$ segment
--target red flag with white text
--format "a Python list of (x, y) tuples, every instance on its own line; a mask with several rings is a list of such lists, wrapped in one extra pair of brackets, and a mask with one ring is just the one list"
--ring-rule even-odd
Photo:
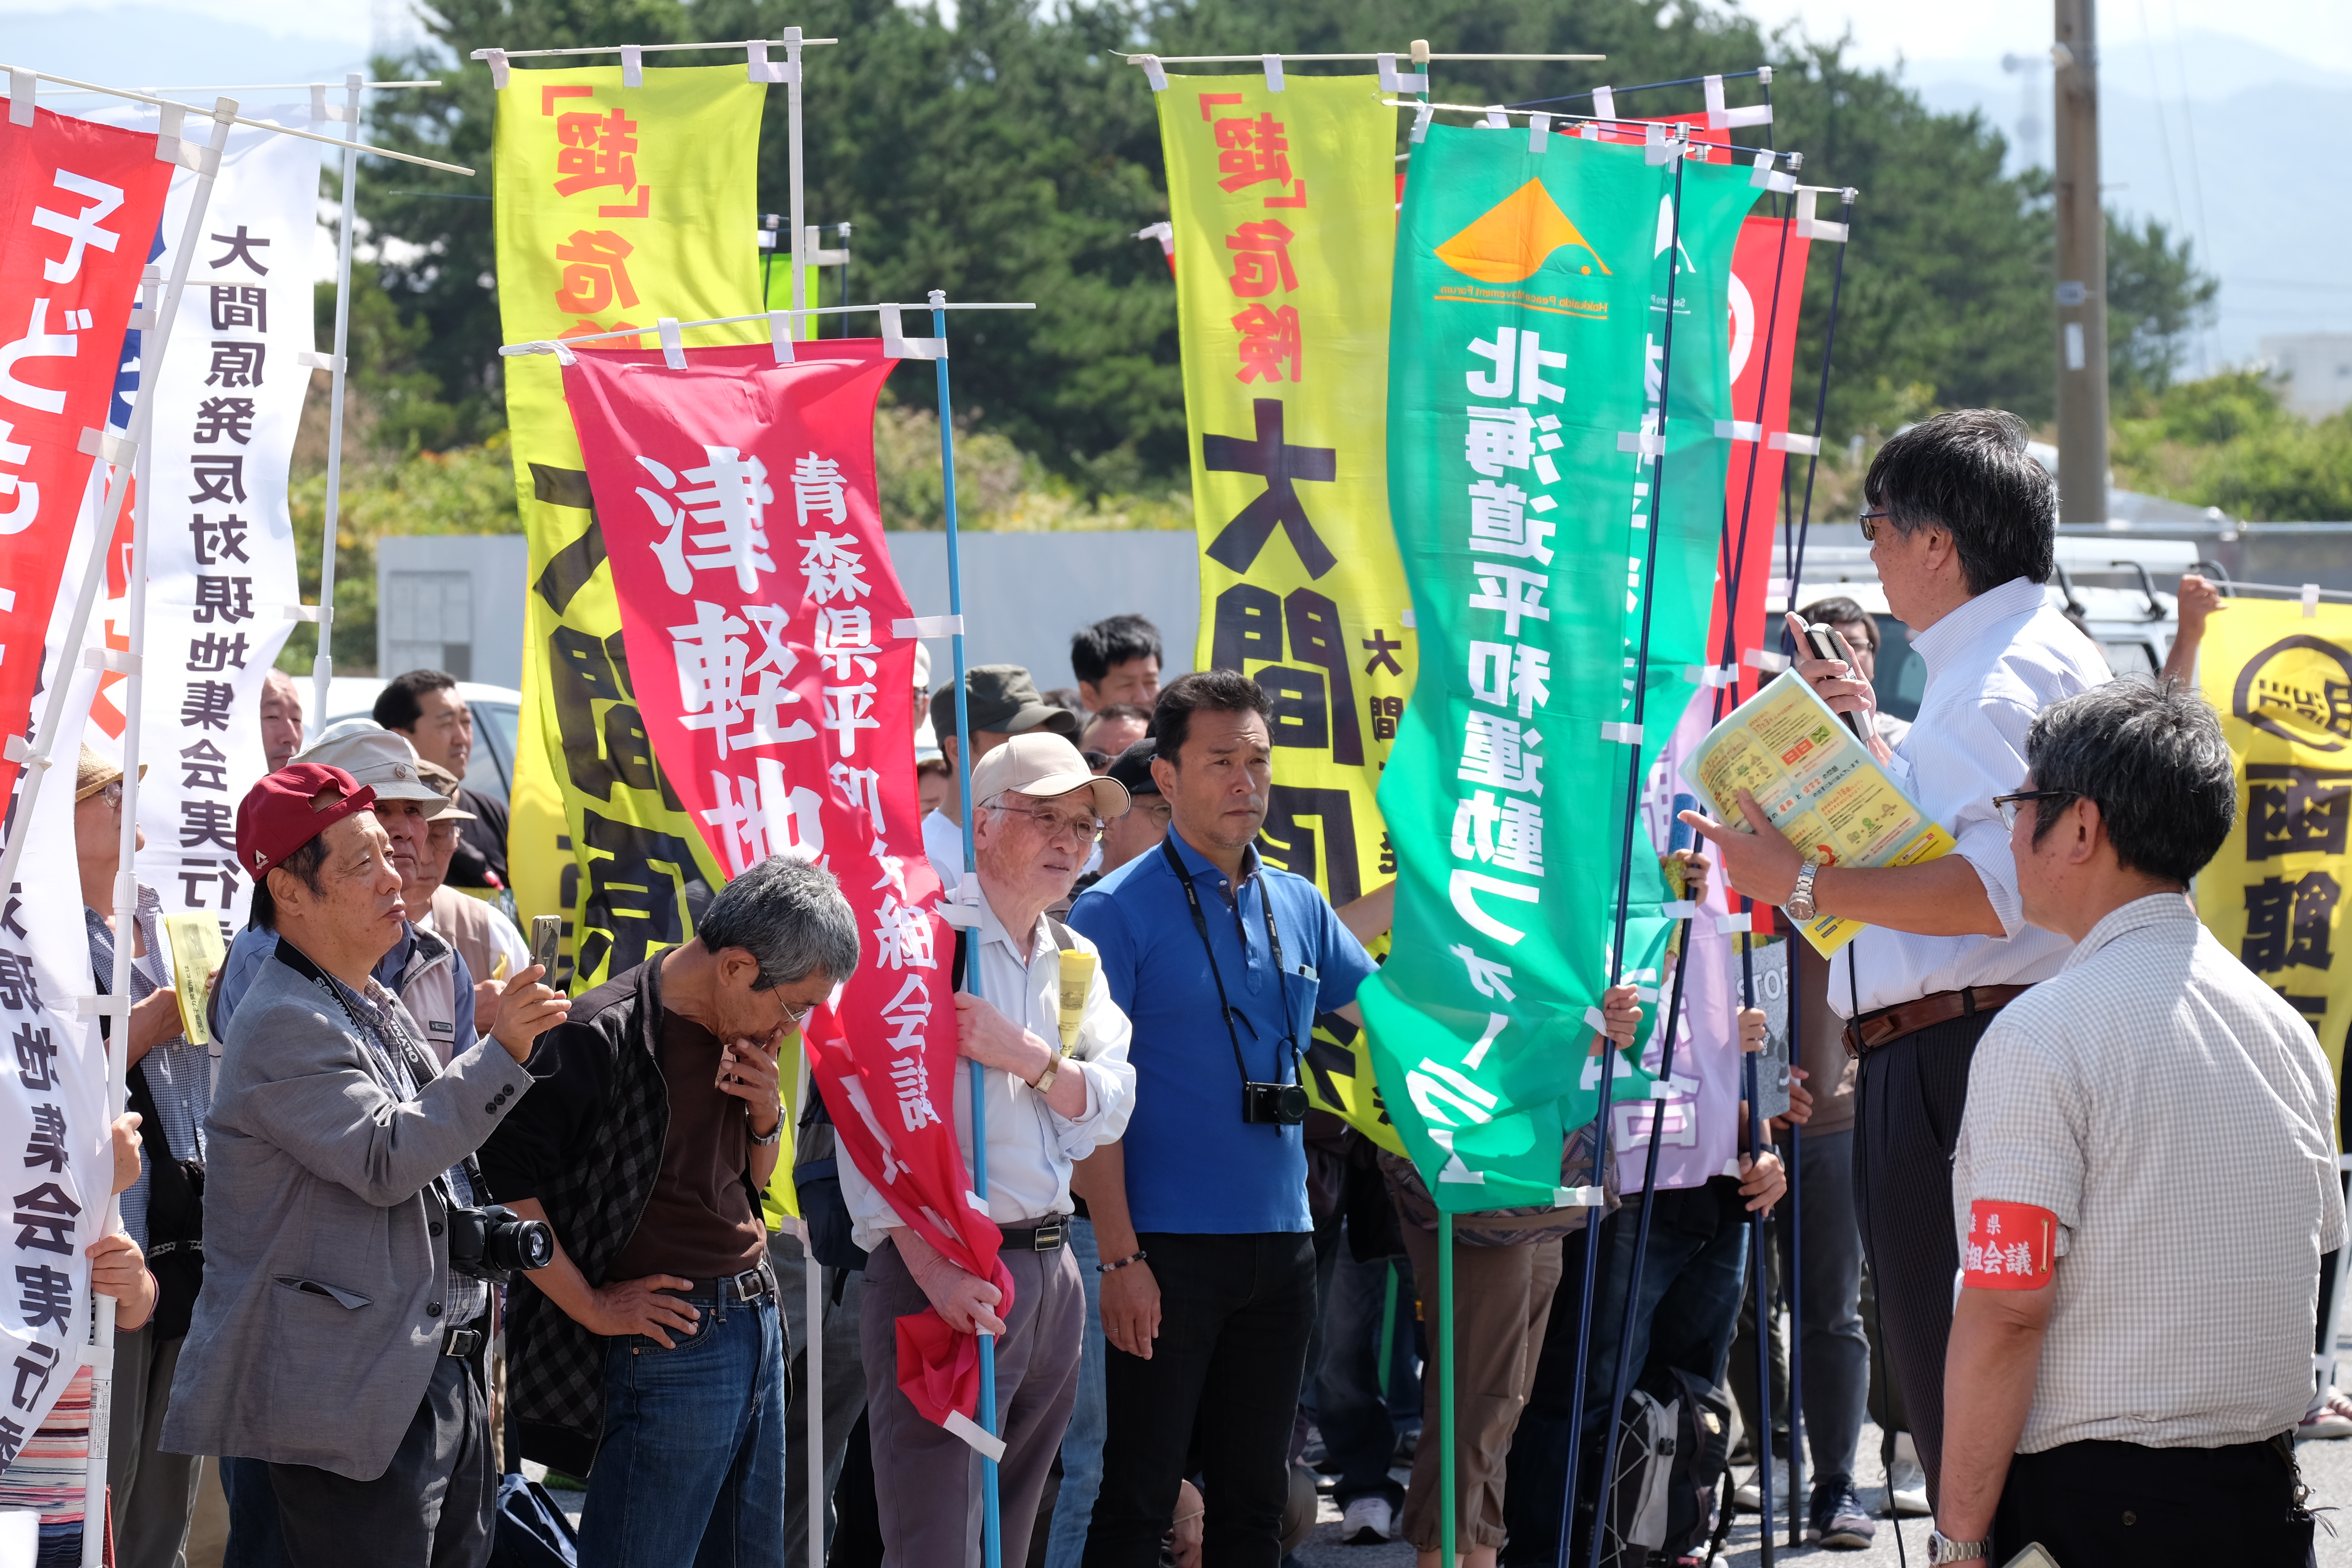
[[(26, 734), (48, 622), (91, 467), (83, 434), (104, 432), (125, 330), (165, 200), (173, 164), (159, 160), (156, 136), (37, 110), (30, 126), (0, 121), (0, 736)], [(18, 764), (0, 759), (0, 799), (12, 788)]]
[[(913, 750), (915, 640), (898, 631), (911, 608), (891, 566), (878, 516), (872, 437), (875, 400), (893, 364), (875, 340), (797, 343), (794, 362), (778, 364), (769, 345), (685, 350), (686, 368), (670, 368), (660, 353), (581, 351), (563, 374), (610, 561), (639, 709), (662, 773), (730, 875), (773, 853), (805, 857), (833, 870), (860, 919), (861, 966), (804, 1029), (805, 1048), (845, 1152), (903, 1221), (958, 1265), (1012, 1293), (1012, 1279), (995, 1258), (1001, 1236), (975, 1198), (951, 1122), (958, 1036), (950, 980), (950, 929), (935, 912), (941, 883), (923, 856)], [(971, 1436), (978, 1389), (976, 1347), (929, 1310), (899, 1321), (900, 1384), (926, 1417)]]

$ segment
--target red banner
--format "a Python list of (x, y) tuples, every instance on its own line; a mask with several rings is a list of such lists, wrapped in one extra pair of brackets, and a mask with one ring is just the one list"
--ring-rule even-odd
[(1755, 694), (1771, 675), (1745, 661), (1749, 650), (1779, 647), (1779, 629), (1765, 626), (1765, 599), (1772, 571), (1778, 531), (1798, 321), (1811, 241), (1796, 235), (1794, 222), (1762, 216), (1746, 218), (1735, 248), (1730, 299), (1731, 402), (1736, 424), (1726, 482), (1726, 534), (1718, 558), (1719, 578), (1707, 645), (1709, 662), (1719, 658), (1724, 646), (1725, 605), (1744, 531), (1744, 557), (1736, 564), (1739, 599), (1733, 624), (1738, 685), (1726, 699), (1726, 710)]
[[(767, 345), (688, 350), (686, 369), (670, 369), (660, 353), (583, 351), (563, 374), (615, 585), (633, 681), (656, 760), (720, 862), (732, 874), (773, 853), (806, 857), (835, 872), (866, 936), (861, 968), (806, 1026), (806, 1049), (844, 1149), (903, 1221), (954, 1262), (1012, 1294), (1012, 1278), (995, 1258), (1001, 1235), (977, 1201), (950, 1122), (959, 1058), (949, 971), (950, 928), (934, 912), (941, 885), (922, 853), (913, 750), (915, 640), (895, 630), (911, 609), (891, 567), (879, 518), (871, 438), (876, 398), (893, 364), (872, 340), (798, 344), (796, 363), (778, 364)], [(899, 1321), (900, 1384), (928, 1419), (963, 1429), (977, 1404), (977, 1348), (929, 1311)]]
[[(0, 121), (0, 735), (25, 734), (48, 622), (91, 463), (79, 446), (85, 431), (103, 431), (129, 316), (163, 207), (173, 165), (158, 160), (156, 137), (37, 110), (30, 127)], [(13, 788), (17, 764), (0, 759), (0, 799)]]

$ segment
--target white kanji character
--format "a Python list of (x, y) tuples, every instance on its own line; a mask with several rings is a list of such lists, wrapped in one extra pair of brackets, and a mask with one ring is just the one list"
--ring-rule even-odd
[(854, 686), (822, 688), (823, 710), (818, 719), (819, 725), (840, 735), (840, 753), (845, 757), (855, 754), (856, 733), (861, 730), (878, 730), (880, 721), (872, 716), (876, 689), (870, 682)]
[(2030, 1277), (2037, 1272), (2032, 1245), (2022, 1240), (2010, 1244), (2004, 1250), (2009, 1273), (2016, 1276)]
[[(782, 707), (801, 702), (801, 695), (788, 684), (798, 659), (785, 640), (787, 613), (779, 606), (745, 605), (740, 614), (761, 637), (761, 653), (743, 667), (745, 689), (739, 701), (742, 713), (752, 721), (752, 729), (725, 738), (736, 750), (813, 739), (815, 731), (805, 719), (794, 718), (788, 724), (779, 717)], [(756, 690), (750, 688), (750, 679), (756, 674), (760, 679)]]
[(877, 913), (879, 923), (875, 931), (878, 945), (877, 962), (896, 971), (909, 968), (935, 969), (934, 937), (931, 915), (920, 908), (905, 906), (897, 898), (886, 898)]
[(58, 188), (89, 199), (92, 204), (72, 217), (41, 207), (34, 207), (30, 226), (66, 236), (70, 245), (63, 260), (44, 260), (43, 278), (51, 282), (68, 282), (77, 278), (86, 247), (93, 247), (110, 254), (116, 250), (120, 236), (97, 225), (121, 206), (125, 194), (121, 188), (58, 168), (53, 173), (52, 182)]
[(1542, 789), (1539, 772), (1544, 759), (1534, 750), (1542, 737), (1531, 725), (1524, 729), (1517, 721), (1474, 711), (1466, 716), (1457, 777), (1465, 782), (1541, 796)]
[(18, 339), (0, 348), (0, 396), (24, 406), (53, 415), (64, 411), (66, 392), (22, 382), (14, 374), (16, 364), (26, 358), (77, 357), (79, 341), (75, 330), (77, 312), (64, 311), (64, 332), (51, 333), (48, 330), (48, 298), (34, 299), (25, 334)]
[(795, 463), (792, 475), (798, 521), (803, 527), (818, 516), (837, 525), (846, 522), (845, 481), (835, 460), (821, 458), (811, 451)]
[(1475, 471), (1491, 478), (1503, 478), (1507, 469), (1527, 470), (1534, 456), (1533, 420), (1527, 408), (1515, 405), (1470, 405), (1468, 410), (1470, 420), (1465, 435), (1465, 460)]
[[(760, 573), (775, 571), (764, 526), (764, 505), (774, 499), (761, 459), (743, 457), (732, 447), (705, 445), (706, 466), (683, 471), (682, 479), (697, 488), (677, 489), (681, 476), (652, 458), (640, 455), (635, 459), (666, 489), (676, 489), (675, 498), (639, 487), (637, 490), (667, 534), (652, 546), (672, 593), (690, 593), (693, 571), (732, 571), (743, 594), (758, 592)], [(706, 531), (687, 533), (689, 520)]]
[(1541, 604), (1541, 595), (1550, 585), (1548, 575), (1497, 563), (1479, 561), (1473, 567), (1480, 591), (1468, 596), (1467, 608), (1496, 610), (1504, 614), (1506, 636), (1516, 637), (1519, 635), (1521, 619), (1549, 621), (1549, 610)]
[(1494, 857), (1494, 827), (1500, 816), (1492, 792), (1481, 790), (1458, 802), (1453, 826), (1451, 844), (1452, 852), (1457, 858), (1490, 861)]
[(720, 758), (729, 755), (730, 731), (740, 721), (744, 667), (749, 647), (742, 636), (751, 629), (745, 621), (709, 602), (696, 600), (694, 623), (668, 627), (678, 675), (683, 726), (690, 730), (713, 730)]
[(940, 1123), (941, 1120), (930, 1099), (927, 1067), (919, 1057), (909, 1056), (894, 1061), (889, 1071), (906, 1131), (913, 1132), (926, 1125)]
[(1989, 1214), (1986, 1217), (1986, 1233), (1990, 1236), (1999, 1236), (2001, 1232), (2000, 1215), (1996, 1212)]
[(850, 666), (854, 663), (864, 678), (875, 677), (879, 649), (873, 644), (870, 609), (855, 605), (821, 606), (816, 611), (814, 655), (820, 662), (830, 666), (835, 679), (844, 680), (851, 679)]
[(869, 890), (890, 890), (902, 900), (906, 894), (903, 858), (887, 854), (886, 845), (877, 841), (871, 846), (872, 857), (877, 866), (877, 879)]
[(1519, 333), (1517, 390), (1518, 402), (1531, 406), (1540, 400), (1561, 403), (1565, 400), (1565, 385), (1543, 381), (1540, 372), (1544, 369), (1564, 369), (1568, 362), (1566, 352), (1547, 352), (1542, 349), (1538, 332), (1532, 329), (1525, 329)]
[(1513, 692), (1522, 719), (1530, 717), (1534, 709), (1545, 703), (1549, 696), (1549, 653), (1544, 648), (1514, 644), (1514, 659), (1511, 678)]
[(1470, 546), (1474, 551), (1534, 560), (1548, 566), (1554, 557), (1548, 542), (1557, 527), (1540, 517), (1528, 518), (1526, 492), (1515, 484), (1499, 484), (1483, 478), (1468, 486), (1470, 503)]
[(755, 760), (753, 776), (732, 775), (714, 770), (711, 775), (716, 805), (700, 814), (702, 820), (719, 829), (727, 845), (731, 874), (738, 875), (774, 854), (814, 862), (824, 852), (821, 799), (813, 789), (787, 784), (782, 763), (763, 756)]
[(879, 788), (879, 774), (877, 770), (853, 768), (846, 761), (836, 761), (829, 768), (829, 776), (836, 791), (853, 811), (863, 809), (866, 811), (876, 835), (884, 833), (883, 807)]
[(1477, 397), (1507, 398), (1512, 395), (1517, 353), (1517, 329), (1506, 327), (1498, 329), (1495, 341), (1473, 340), (1468, 347), (1473, 355), (1489, 362), (1495, 368), (1491, 373), (1474, 368), (1466, 374), (1465, 384), (1471, 395)]
[(1999, 1275), (2004, 1272), (2001, 1249), (1997, 1244), (1984, 1247), (1980, 1272), (1989, 1275)]
[(811, 538), (800, 541), (803, 554), (801, 567), (807, 580), (808, 593), (822, 605), (837, 597), (852, 601), (873, 591), (863, 576), (865, 566), (855, 535), (835, 535), (821, 531)]
[(1544, 875), (1543, 850), (1543, 821), (1539, 806), (1530, 801), (1514, 798), (1506, 800), (1494, 831), (1494, 853), (1491, 858), (1499, 868), (1538, 877)]
[(1507, 983), (1513, 974), (1510, 968), (1482, 958), (1465, 944), (1453, 946), (1449, 951), (1463, 963), (1471, 984), (1481, 994), (1507, 1001), (1516, 999), (1516, 994)]
[(1984, 1249), (1980, 1243), (1972, 1242), (1968, 1245), (1966, 1269), (1971, 1272), (1981, 1272)]

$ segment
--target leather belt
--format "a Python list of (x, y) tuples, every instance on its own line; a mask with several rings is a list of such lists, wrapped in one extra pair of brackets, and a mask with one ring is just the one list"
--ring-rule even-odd
[(766, 1266), (762, 1265), (734, 1276), (693, 1279), (685, 1290), (668, 1290), (664, 1292), (691, 1299), (724, 1299), (730, 1301), (748, 1302), (776, 1298), (775, 1283)]
[(1021, 1249), (1045, 1252), (1061, 1248), (1068, 1241), (1068, 1224), (1066, 1218), (1058, 1218), (1033, 1227), (1000, 1227), (1004, 1245)]
[(1854, 1058), (1940, 1023), (1996, 1012), (2028, 990), (2029, 986), (2006, 984), (1970, 987), (1931, 994), (1914, 1000), (1860, 1015), (1846, 1025), (1842, 1034), (1848, 1055)]

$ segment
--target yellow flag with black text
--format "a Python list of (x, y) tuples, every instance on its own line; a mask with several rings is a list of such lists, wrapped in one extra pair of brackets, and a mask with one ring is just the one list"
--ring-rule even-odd
[[(1395, 120), (1374, 77), (1288, 77), (1279, 91), (1256, 75), (1171, 78), (1157, 100), (1169, 182), (1201, 574), (1200, 667), (1237, 668), (1257, 679), (1273, 703), (1274, 783), (1259, 848), (1268, 859), (1312, 880), (1339, 907), (1393, 879), (1396, 868), (1374, 793), (1416, 671), (1410, 598), (1389, 520), (1386, 440), (1389, 318), (1395, 226)], [(1391, 1149), (1402, 1149), (1381, 1105), (1361, 1031), (1329, 1016), (1319, 1022), (1307, 1066), (1310, 1095)]]
[(2296, 1007), (2315, 1028), (2340, 1082), (2347, 1026), (2352, 1026), (2352, 923), (2343, 898), (2352, 874), (2352, 605), (2322, 605), (2307, 615), (2301, 604), (2231, 599), (2210, 621), (2199, 668), (2201, 691), (2221, 717), (2238, 777), (2238, 821), (2224, 847), (2195, 881), (2200, 917), (2213, 935)]
[[(725, 877), (663, 778), (636, 706), (614, 591), (556, 359), (526, 354), (503, 360), (514, 467), (529, 555), (520, 723), (509, 844), (509, 870), (523, 915), (561, 911), (573, 995), (692, 936), (690, 913)], [(608, 340), (605, 348), (645, 349), (657, 319), (701, 320), (758, 310), (755, 156), (765, 87), (750, 82), (741, 66), (644, 69), (641, 88), (624, 87), (622, 67), (513, 71), (499, 96), (494, 153), (497, 267), (502, 330), (508, 343), (555, 340), (639, 326), (647, 337)], [(699, 330), (696, 344), (751, 342), (753, 328)]]

